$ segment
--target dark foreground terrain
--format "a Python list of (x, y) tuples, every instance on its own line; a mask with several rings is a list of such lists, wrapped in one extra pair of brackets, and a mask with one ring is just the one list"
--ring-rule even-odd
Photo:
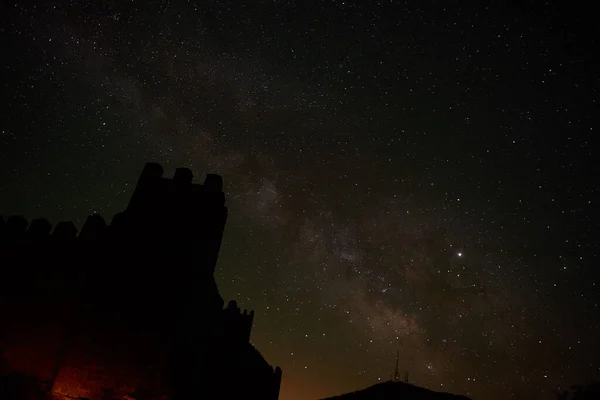
[(470, 400), (468, 397), (440, 392), (436, 392), (413, 385), (402, 382), (387, 381), (387, 382), (377, 384), (358, 391), (324, 399), (322, 400), (386, 400), (390, 399), (415, 400)]

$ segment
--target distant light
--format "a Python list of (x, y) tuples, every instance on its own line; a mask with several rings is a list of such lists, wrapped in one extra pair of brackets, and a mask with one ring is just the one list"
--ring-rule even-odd
[(457, 255), (458, 257), (462, 257), (463, 255), (463, 253), (462, 252), (458, 252)]

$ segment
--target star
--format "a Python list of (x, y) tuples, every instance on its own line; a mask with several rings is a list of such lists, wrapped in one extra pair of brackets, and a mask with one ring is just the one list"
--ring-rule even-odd
[[(428, 385), (481, 399), (497, 400), (510, 397), (505, 388), (517, 386), (525, 398), (538, 398), (558, 383), (542, 376), (563, 376), (560, 384), (573, 384), (598, 372), (597, 345), (579, 353), (567, 345), (600, 337), (600, 322), (584, 316), (597, 315), (598, 260), (600, 249), (594, 236), (600, 198), (595, 177), (597, 140), (589, 128), (598, 124), (595, 25), (580, 22), (593, 16), (562, 2), (501, 6), (476, 1), (473, 7), (442, 7), (434, 1), (360, 3), (317, 2), (309, 10), (287, 2), (208, 2), (201, 8), (191, 2), (147, 2), (143, 8), (115, 1), (108, 8), (89, 2), (74, 2), (69, 8), (29, 7), (25, 1), (1, 8), (2, 42), (10, 56), (3, 64), (2, 125), (0, 132), (0, 214), (21, 213), (28, 218), (85, 221), (87, 210), (99, 210), (107, 221), (125, 207), (142, 164), (154, 160), (169, 169), (189, 167), (201, 183), (203, 172), (223, 175), (229, 212), (215, 275), (222, 297), (258, 311), (251, 338), (268, 360), (284, 369), (280, 400), (320, 398), (370, 385), (380, 373), (382, 363), (392, 363), (401, 341), (407, 370), (430, 372)], [(525, 360), (532, 380), (523, 388), (518, 375), (503, 374), (516, 360)], [(360, 347), (374, 340), (367, 353)], [(549, 28), (559, 22), (561, 32)]]

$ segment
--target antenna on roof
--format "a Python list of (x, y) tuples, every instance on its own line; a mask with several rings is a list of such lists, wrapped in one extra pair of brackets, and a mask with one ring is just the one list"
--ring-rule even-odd
[(400, 380), (399, 375), (399, 351), (398, 349), (397, 354), (395, 367), (394, 374), (394, 381), (398, 381)]

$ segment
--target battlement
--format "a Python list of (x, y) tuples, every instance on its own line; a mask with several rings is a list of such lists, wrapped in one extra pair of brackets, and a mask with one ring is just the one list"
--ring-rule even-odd
[(172, 179), (164, 178), (162, 166), (155, 163), (147, 163), (144, 168), (138, 180), (135, 190), (125, 211), (117, 215), (112, 221), (112, 225), (128, 225), (135, 228), (140, 235), (151, 236), (165, 240), (213, 239), (222, 235), (227, 215), (223, 190), (223, 180), (219, 175), (207, 174), (203, 185), (193, 183), (193, 174), (188, 168), (177, 168)]
[[(13, 215), (5, 219), (3, 216), (0, 216), (0, 240), (9, 242), (14, 241), (34, 241), (51, 239), (56, 240), (69, 240), (77, 238), (77, 229), (72, 221), (66, 221), (60, 222), (53, 228), (52, 224), (44, 218), (33, 219), (30, 224), (26, 218), (20, 215)], [(97, 221), (99, 217), (103, 222), (103, 218), (98, 215), (88, 217), (88, 220)], [(91, 226), (87, 226), (88, 232)]]
[(50, 222), (43, 218), (32, 220), (30, 224), (23, 216), (15, 215), (5, 218), (0, 215), (0, 241), (59, 239), (63, 240), (79, 238), (84, 239), (97, 239), (112, 231), (127, 232), (119, 239), (153, 241), (192, 241), (200, 239), (220, 241), (227, 217), (222, 179), (219, 175), (208, 174), (203, 184), (193, 184), (193, 173), (188, 168), (177, 168), (172, 179), (163, 177), (163, 167), (155, 163), (147, 163), (142, 171), (133, 194), (128, 205), (124, 211), (117, 214), (112, 218), (109, 226), (99, 214), (90, 215), (86, 220), (78, 237), (74, 223), (69, 221), (59, 222), (53, 229)]
[[(193, 174), (188, 168), (177, 168), (172, 178), (166, 178), (162, 167), (154, 162), (144, 166), (128, 205), (108, 222), (99, 214), (89, 215), (80, 230), (70, 220), (54, 224), (43, 218), (28, 220), (19, 214), (0, 218), (0, 319), (7, 328), (0, 338), (0, 347), (9, 344), (12, 350), (7, 357), (10, 367), (52, 383), (51, 393), (101, 400), (103, 388), (110, 387), (122, 391), (129, 385), (157, 383), (154, 391), (168, 390), (176, 400), (200, 389), (204, 392), (225, 390), (224, 399), (244, 398), (248, 393), (257, 394), (258, 398), (277, 399), (281, 378), (281, 369), (272, 367), (249, 342), (255, 311), (242, 310), (231, 300), (225, 309), (214, 278), (214, 271), (227, 217), (222, 178), (209, 173), (202, 184), (193, 183)], [(236, 376), (240, 385), (228, 385), (231, 376)]]
[(91, 308), (104, 310), (104, 314), (122, 315), (122, 319), (133, 323), (134, 319), (149, 321), (151, 315), (169, 318), (177, 304), (182, 302), (202, 312), (217, 314), (222, 310), (223, 302), (213, 277), (227, 215), (221, 177), (208, 174), (204, 185), (194, 184), (191, 171), (184, 168), (177, 169), (172, 179), (164, 178), (161, 165), (149, 162), (143, 169), (131, 199), (124, 211), (115, 215), (109, 225), (98, 213), (88, 216), (79, 232), (73, 222), (65, 221), (52, 225), (47, 219), (41, 218), (30, 221), (19, 215), (0, 218), (0, 289), (6, 296), (38, 298), (48, 297), (60, 301), (79, 293)]
[(223, 322), (225, 331), (235, 335), (234, 340), (240, 343), (249, 343), (250, 337), (254, 316), (254, 312), (252, 309), (249, 313), (245, 308), (242, 313), (235, 300), (231, 300), (223, 311)]

